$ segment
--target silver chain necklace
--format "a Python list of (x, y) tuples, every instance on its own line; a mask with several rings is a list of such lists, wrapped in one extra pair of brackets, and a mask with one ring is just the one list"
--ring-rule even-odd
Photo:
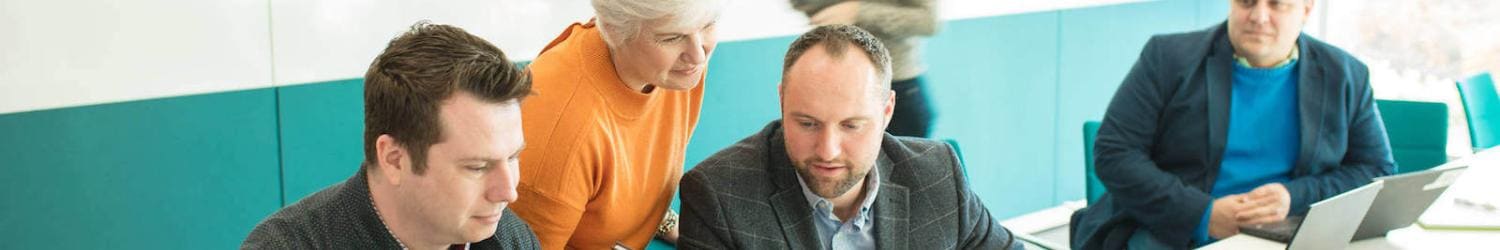
[(380, 217), (381, 213), (375, 205), (373, 198), (373, 194), (371, 194), (370, 198), (370, 204), (372, 208), (377, 214), (377, 219), (380, 220), (382, 227), (387, 230), (388, 234), (390, 234), (392, 239), (393, 239), (397, 242), (401, 249), (405, 250), (408, 249), (393, 232), (389, 228)]

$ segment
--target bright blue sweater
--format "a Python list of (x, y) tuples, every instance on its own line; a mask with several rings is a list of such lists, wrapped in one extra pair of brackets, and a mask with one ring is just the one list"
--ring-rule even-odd
[[(1248, 192), (1264, 184), (1287, 182), (1297, 159), (1300, 148), (1299, 113), (1297, 108), (1298, 62), (1294, 59), (1291, 63), (1271, 68), (1253, 68), (1236, 63), (1233, 69), (1229, 126), (1227, 134), (1227, 141), (1219, 172), (1210, 194), (1216, 199), (1224, 196)], [(1197, 235), (1198, 243), (1202, 245), (1212, 241), (1207, 232), (1211, 203), (1202, 217)]]

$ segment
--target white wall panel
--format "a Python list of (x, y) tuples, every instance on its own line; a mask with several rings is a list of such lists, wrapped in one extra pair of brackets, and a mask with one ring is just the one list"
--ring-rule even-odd
[(940, 12), (945, 20), (972, 18), (989, 16), (1015, 14), (1085, 7), (1103, 5), (1136, 2), (1142, 2), (1146, 0), (1048, 0), (1044, 1), (1030, 0), (937, 0), (940, 6)]
[(587, 0), (548, 1), (544, 0), (469, 0), (447, 1), (383, 0), (328, 0), (314, 1), (292, 0), (271, 0), (275, 58), (276, 81), (279, 86), (361, 77), (374, 57), (378, 55), (389, 40), (408, 29), (411, 24), (424, 19), (439, 23), (456, 25), (495, 44), (514, 60), (528, 60), (535, 57), (542, 47), (572, 22), (586, 21), (593, 14)]
[[(406, 0), (326, 0), (318, 1), (272, 0), (272, 16), (275, 52), (276, 82), (281, 86), (361, 77), (370, 62), (384, 47), (386, 42), (418, 20), (426, 19), (441, 23), (454, 24), (491, 41), (516, 60), (530, 60), (567, 25), (589, 19), (593, 12), (588, 0), (467, 0), (438, 2)], [(730, 0), (721, 18), (718, 30), (722, 42), (797, 34), (810, 28), (804, 15), (792, 9), (787, 0)], [(1135, 1), (1125, 0), (1066, 0), (1062, 1), (990, 0), (941, 0), (939, 12), (943, 19), (953, 19), (1041, 11)]]
[[(224, 1), (142, 0), (123, 3), (107, 0), (74, 0), (60, 1), (0, 0), (0, 114), (22, 111), (317, 82), (359, 77), (388, 41), (419, 19), (457, 25), (493, 42), (515, 60), (530, 60), (568, 24), (589, 19), (593, 12), (588, 0), (462, 0), (440, 1), (395, 0), (230, 0)], [(806, 17), (791, 8), (787, 0), (730, 0), (719, 24), (721, 42), (797, 34), (809, 28)], [(939, 12), (943, 20), (1043, 11), (1136, 1), (1132, 0), (939, 0)]]
[(270, 61), (267, 2), (260, 0), (195, 1), (191, 0), (141, 0), (124, 2), (108, 0), (0, 0), (0, 114), (13, 112), (212, 92), (270, 86)]

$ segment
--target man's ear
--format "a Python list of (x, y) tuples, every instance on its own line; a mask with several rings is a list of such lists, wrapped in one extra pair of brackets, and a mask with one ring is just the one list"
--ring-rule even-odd
[(785, 108), (785, 82), (783, 81), (777, 85), (778, 101), (778, 105), (781, 110), (779, 111), (784, 114), (786, 109)]
[[(376, 162), (374, 168), (378, 169), (378, 177), (384, 179), (389, 183), (395, 185), (400, 185), (402, 171), (406, 171), (410, 166), (408, 154), (405, 148), (393, 137), (387, 134), (382, 134), (377, 138), (376, 145)], [(374, 175), (370, 178), (377, 178)]]
[(895, 91), (888, 89), (884, 91), (887, 97), (883, 109), (883, 115), (885, 124), (886, 125), (882, 127), (888, 127), (891, 120), (892, 120), (895, 103)]
[(1308, 17), (1309, 18), (1314, 10), (1317, 2), (1316, 0), (1307, 0), (1307, 1), (1304, 7), (1304, 26)]

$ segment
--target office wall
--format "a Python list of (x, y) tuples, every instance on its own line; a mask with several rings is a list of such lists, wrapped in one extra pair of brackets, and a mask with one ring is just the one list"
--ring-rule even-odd
[(42, 1), (16, 0), (0, 0), (0, 114), (44, 109), (76, 106), (269, 87), (272, 83), (267, 9), (265, 0), (197, 1), (143, 0), (126, 3), (102, 0)]
[[(56, 1), (0, 0), (0, 89), (0, 114), (159, 98), (332, 81), (358, 77), (387, 41), (416, 21), (425, 19), (459, 26), (494, 43), (516, 59), (531, 59), (569, 23), (586, 21), (593, 15), (589, 0), (454, 0), (432, 1), (402, 0), (231, 0), (225, 1), (141, 0), (125, 2), (105, 0), (66, 0)], [(792, 35), (808, 29), (807, 19), (784, 0), (729, 0), (719, 22), (720, 42)], [(942, 0), (938, 8), (944, 20), (1135, 2), (1140, 0)]]
[(275, 91), (269, 88), (225, 93), (188, 96), (6, 115), (0, 116), (0, 189), (0, 249), (165, 249), (234, 248), (256, 222), (280, 207)]
[[(541, 1), (461, 1), (437, 7), (401, 1), (284, 1), (188, 3), (194, 10), (157, 12), (156, 8), (183, 6), (169, 1), (90, 11), (14, 0), (0, 0), (0, 35), (0, 52), (0, 114), (0, 138), (0, 156), (9, 161), (0, 170), (0, 248), (198, 248), (233, 248), (262, 217), (325, 186), (342, 180), (359, 167), (362, 125), (361, 73), (385, 42), (419, 17), (457, 24), (493, 41), (516, 58), (527, 59), (569, 21), (587, 17), (586, 4), (561, 1), (540, 14), (512, 13), (522, 17), (548, 16), (531, 24), (546, 28), (516, 29), (518, 20), (488, 12), (459, 15), (464, 10), (521, 8)], [(963, 147), (975, 189), (997, 218), (1009, 217), (1083, 197), (1080, 124), (1100, 117), (1115, 87), (1150, 34), (1195, 30), (1219, 23), (1226, 12), (1225, 2), (1181, 0), (1104, 4), (1110, 1), (1061, 1), (1055, 6), (1038, 7), (1033, 3), (998, 8), (986, 1), (953, 1), (946, 5), (943, 31), (926, 45), (930, 91), (939, 114), (934, 137), (957, 139)], [(751, 133), (778, 115), (774, 86), (779, 79), (782, 52), (806, 19), (777, 11), (791, 21), (771, 21), (767, 28), (735, 33), (731, 27), (751, 27), (726, 14), (721, 32), (727, 33), (710, 63), (706, 96), (699, 128), (689, 145), (687, 166)], [(70, 21), (80, 34), (35, 29), (39, 20)], [(750, 5), (734, 0), (739, 9), (768, 12), (785, 4)], [(57, 18), (28, 13), (38, 8), (69, 14)], [(978, 12), (962, 4), (991, 7), (989, 16)], [(216, 22), (184, 22), (211, 17), (229, 19)], [(196, 36), (156, 31), (161, 26)], [(148, 15), (158, 22), (138, 21)]]

